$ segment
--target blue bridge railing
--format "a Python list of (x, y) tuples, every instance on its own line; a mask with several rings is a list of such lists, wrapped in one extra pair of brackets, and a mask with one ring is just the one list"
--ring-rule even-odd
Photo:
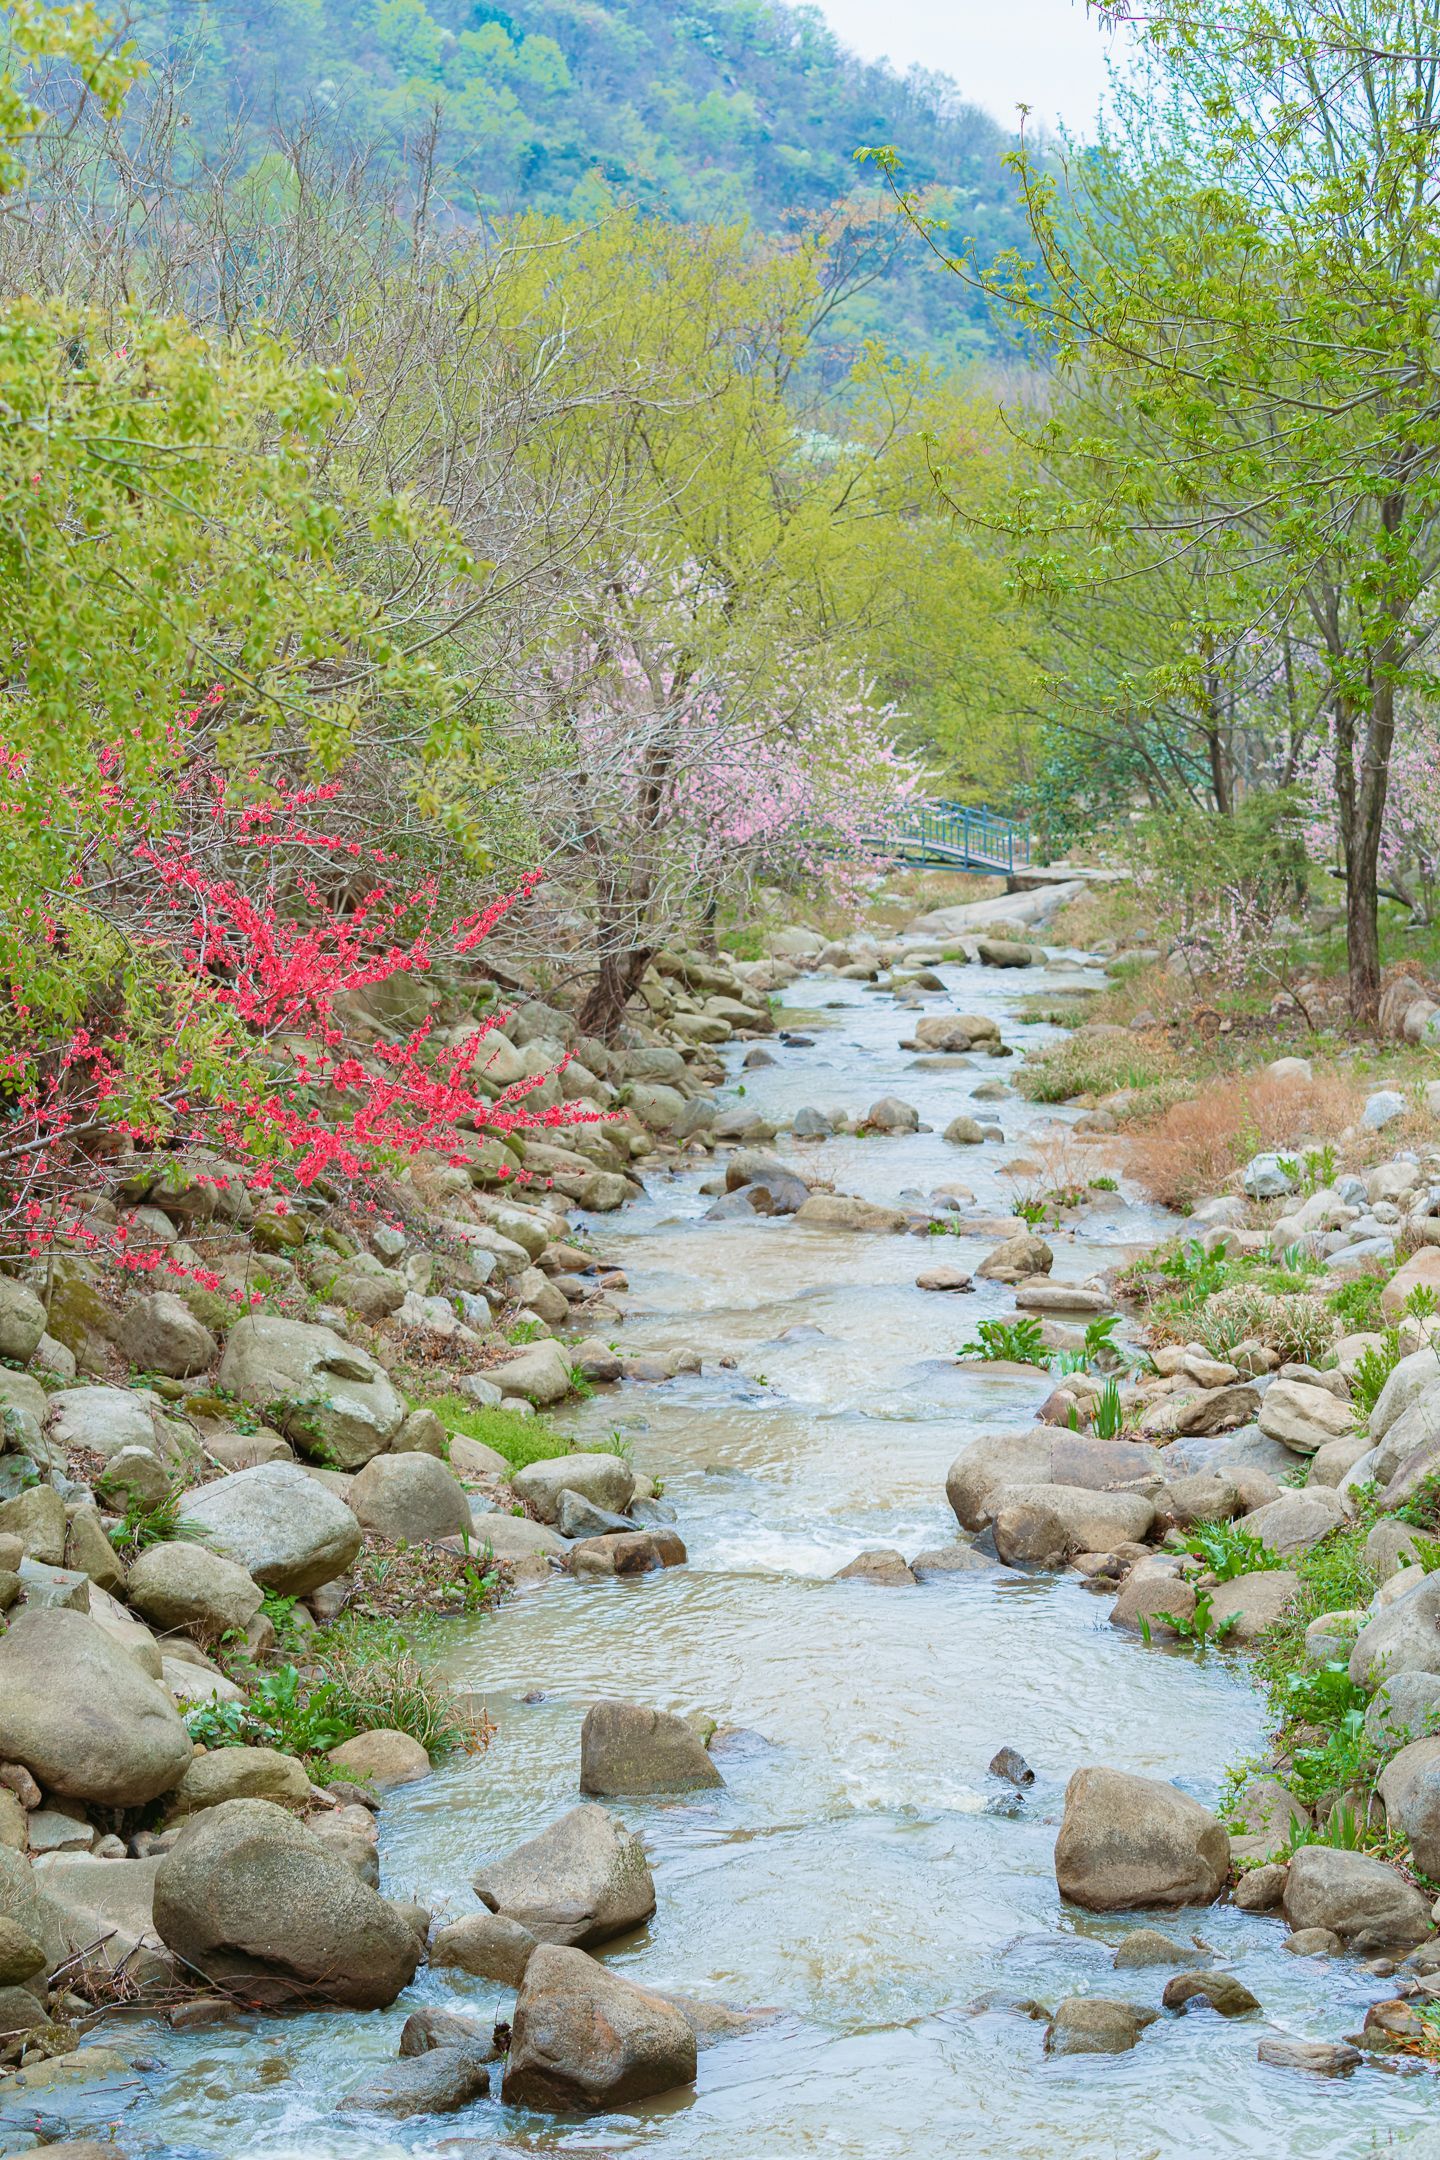
[(1031, 834), (1029, 824), (1008, 819), (983, 806), (976, 807), (942, 800), (916, 805), (907, 816), (886, 834), (875, 836), (875, 848), (914, 865), (931, 865), (1008, 874), (1029, 867), (1031, 860)]

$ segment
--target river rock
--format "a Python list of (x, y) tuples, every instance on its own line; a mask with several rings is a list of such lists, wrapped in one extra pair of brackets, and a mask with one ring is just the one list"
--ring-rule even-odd
[(1258, 1419), (1262, 1431), (1297, 1453), (1313, 1454), (1327, 1442), (1350, 1434), (1355, 1425), (1354, 1407), (1323, 1388), (1297, 1380), (1275, 1378), (1265, 1392)]
[(1416, 1542), (1417, 1535), (1423, 1539), (1425, 1533), (1416, 1531), (1415, 1526), (1392, 1517), (1382, 1517), (1372, 1528), (1366, 1538), (1364, 1553), (1366, 1562), (1382, 1584), (1398, 1573), (1420, 1562), (1420, 1552)]
[(507, 2105), (556, 2110), (609, 2110), (692, 2083), (696, 2073), (696, 2039), (688, 2021), (673, 2004), (587, 1958), (577, 1950), (542, 1944), (530, 1959), (516, 2002), (503, 2093)]
[(636, 1530), (637, 1519), (597, 1505), (568, 1487), (558, 1494), (556, 1525), (562, 1537), (573, 1540), (612, 1535), (626, 1535)]
[(1232, 1864), (1264, 1863), (1287, 1854), (1293, 1832), (1310, 1827), (1310, 1813), (1278, 1778), (1260, 1776), (1249, 1779), (1236, 1798), (1230, 1820), (1230, 1849)]
[(501, 1511), (474, 1515), (474, 1538), (477, 1549), (489, 1551), (495, 1559), (509, 1563), (548, 1562), (552, 1559), (563, 1560), (571, 1550), (566, 1540), (548, 1525)]
[(350, 1508), (320, 1481), (293, 1463), (273, 1462), (232, 1473), (185, 1495), (184, 1514), (205, 1531), (209, 1546), (242, 1565), (261, 1587), (300, 1597), (342, 1573), (357, 1556), (362, 1541), (360, 1526)]
[(1161, 1636), (1174, 1636), (1174, 1619), (1190, 1619), (1194, 1614), (1196, 1603), (1195, 1590), (1185, 1579), (1175, 1574), (1147, 1573), (1137, 1566), (1126, 1580), (1109, 1615), (1110, 1625)]
[(400, 2058), (377, 2075), (368, 2078), (338, 2102), (338, 2111), (372, 2113), (396, 2120), (421, 2115), (453, 2112), (488, 2094), (490, 2051), (483, 2046), (439, 2046), (414, 2056)]
[(1044, 1426), (1032, 1426), (1020, 1432), (988, 1436), (971, 1443), (953, 1462), (946, 1477), (946, 1496), (963, 1529), (982, 1531), (992, 1521), (999, 1494), (1009, 1487), (1053, 1483), (1097, 1492), (1143, 1478), (1160, 1470), (1162, 1457), (1156, 1449), (1132, 1442), (1106, 1442)]
[(140, 1300), (127, 1311), (118, 1325), (118, 1346), (131, 1365), (141, 1371), (185, 1379), (206, 1370), (217, 1354), (217, 1343), (211, 1332), (192, 1312), (182, 1297), (171, 1291), (158, 1291)]
[(429, 1964), (435, 1968), (452, 1967), (507, 1987), (519, 1987), (538, 1939), (522, 1924), (501, 1914), (487, 1911), (467, 1916), (438, 1930), (429, 1945)]
[(966, 1542), (957, 1542), (918, 1554), (910, 1564), (910, 1572), (917, 1581), (961, 1573), (995, 1573), (1000, 1570), (1000, 1564), (988, 1554), (977, 1550)]
[(1257, 2060), (1272, 2066), (1297, 2069), (1320, 2075), (1347, 2075), (1360, 2065), (1364, 2058), (1359, 2050), (1348, 2043), (1307, 2040), (1284, 2035), (1274, 2035), (1261, 2039), (1257, 2049)]
[(169, 1819), (174, 1821), (235, 1798), (258, 1798), (301, 1809), (310, 1805), (310, 1777), (298, 1758), (267, 1747), (240, 1746), (215, 1748), (193, 1757), (171, 1799)]
[(994, 1533), (997, 1552), (1004, 1561), (1017, 1561), (1027, 1540), (1024, 1521), (1034, 1521), (1037, 1511), (1060, 1521), (1067, 1551), (1105, 1552), (1127, 1542), (1144, 1542), (1154, 1522), (1153, 1504), (1140, 1494), (1098, 1492), (1088, 1488), (1052, 1483), (1003, 1487), (995, 1499)]
[(1000, 1035), (998, 1025), (989, 1017), (976, 1015), (927, 1015), (916, 1022), (913, 1041), (922, 1050), (950, 1053), (965, 1053), (980, 1043), (999, 1043)]
[(1119, 2054), (1135, 2047), (1144, 2028), (1156, 2020), (1157, 2012), (1129, 2002), (1094, 1996), (1077, 1996), (1061, 2000), (1045, 2032), (1045, 2052), (1052, 2054)]
[(1349, 1660), (1350, 1677), (1356, 1686), (1372, 1689), (1393, 1674), (1404, 1672), (1440, 1672), (1440, 1573), (1426, 1576), (1415, 1588), (1378, 1611), (1359, 1633)]
[(1193, 1946), (1178, 1944), (1155, 1929), (1140, 1928), (1128, 1935), (1117, 1948), (1112, 1962), (1116, 1970), (1155, 1965), (1180, 1966), (1189, 1964), (1194, 1958)]
[(1329, 1487), (1310, 1487), (1287, 1493), (1242, 1517), (1238, 1527), (1283, 1559), (1310, 1551), (1332, 1532), (1348, 1522), (1351, 1510), (1344, 1498)]
[(675, 1530), (657, 1526), (623, 1535), (613, 1534), (581, 1540), (569, 1549), (570, 1573), (577, 1578), (636, 1575), (685, 1564), (688, 1552)]
[(23, 1366), (28, 1364), (46, 1331), (46, 1312), (41, 1301), (27, 1285), (10, 1276), (0, 1276), (0, 1356)]
[(1192, 1970), (1172, 1976), (1165, 1986), (1161, 2000), (1165, 2009), (1182, 2014), (1195, 2002), (1203, 2002), (1226, 2019), (1244, 2016), (1260, 2009), (1261, 2005), (1253, 1993), (1231, 1974), (1212, 1970)]
[(483, 2051), (494, 2061), (501, 2051), (494, 2044), (491, 2027), (467, 2016), (432, 2005), (426, 2005), (408, 2015), (402, 2028), (398, 2052), (401, 2057), (421, 2056), (437, 2048), (454, 2047), (473, 2047)]
[(1299, 1591), (1299, 1578), (1287, 1569), (1272, 1569), (1241, 1575), (1212, 1588), (1212, 1618), (1217, 1629), (1228, 1621), (1223, 1640), (1229, 1645), (1238, 1646), (1255, 1641), (1294, 1603)]
[(913, 1586), (915, 1577), (899, 1551), (891, 1548), (869, 1548), (836, 1572), (832, 1580), (856, 1579), (889, 1586)]
[(157, 1457), (162, 1456), (162, 1444), (151, 1402), (139, 1392), (111, 1386), (92, 1386), (61, 1390), (49, 1398), (47, 1430), (51, 1439), (67, 1452), (82, 1451), (110, 1458), (126, 1448), (138, 1447)]
[(1288, 1864), (1283, 1913), (1293, 1930), (1328, 1929), (1347, 1947), (1360, 1954), (1409, 1950), (1431, 1933), (1429, 1903), (1396, 1870), (1369, 1854), (1320, 1845), (1300, 1846)]
[(519, 1398), (540, 1409), (564, 1399), (572, 1390), (572, 1366), (569, 1354), (559, 1343), (548, 1340), (528, 1345), (506, 1361), (490, 1369), (486, 1377), (499, 1387), (503, 1397)]
[(975, 1269), (977, 1277), (1012, 1284), (1018, 1284), (1032, 1277), (1048, 1275), (1053, 1264), (1053, 1253), (1046, 1241), (1031, 1232), (1021, 1232), (1006, 1239), (989, 1253)]
[(22, 1555), (50, 1566), (63, 1566), (65, 1558), (67, 1523), (65, 1503), (59, 1491), (47, 1484), (35, 1485), (0, 1504), (0, 1532), (19, 1540)]
[(424, 1746), (409, 1734), (393, 1728), (372, 1728), (328, 1751), (327, 1764), (347, 1780), (382, 1792), (423, 1780), (431, 1774), (431, 1760)]
[(51, 1794), (117, 1807), (142, 1806), (178, 1784), (193, 1752), (189, 1735), (164, 1690), (88, 1616), (68, 1609), (21, 1611), (0, 1640), (0, 1760), (23, 1764)]
[(884, 1133), (913, 1133), (919, 1130), (919, 1113), (915, 1108), (897, 1097), (889, 1096), (880, 1099), (868, 1109), (861, 1122), (865, 1128)]
[(1228, 1840), (1224, 1826), (1210, 1811), (1169, 1783), (1098, 1766), (1077, 1769), (1067, 1785), (1063, 1817), (1054, 1855), (1057, 1883), (1062, 1896), (1092, 1911), (1115, 1911), (1212, 1903), (1230, 1874)]
[(636, 1928), (655, 1911), (654, 1883), (640, 1840), (602, 1808), (588, 1803), (573, 1808), (498, 1861), (481, 1868), (474, 1880), (475, 1893), (488, 1909), (520, 1922), (542, 1942), (585, 1948)]
[(391, 1542), (418, 1545), (470, 1534), (472, 1527), (469, 1501), (459, 1481), (447, 1465), (425, 1451), (376, 1456), (358, 1473), (347, 1499), (362, 1527)]
[(131, 1984), (148, 1994), (173, 1991), (177, 1977), (174, 1960), (155, 1927), (153, 1905), (158, 1859), (107, 1859), (71, 1851), (46, 1862), (41, 1874), (44, 1897), (57, 1914), (62, 1940), (90, 1977), (103, 1982), (122, 1970)]
[(583, 1792), (605, 1797), (720, 1787), (725, 1783), (693, 1726), (681, 1716), (611, 1699), (591, 1705), (582, 1724), (580, 1785)]
[(811, 1192), (793, 1219), (800, 1223), (820, 1229), (883, 1234), (900, 1234), (910, 1229), (910, 1217), (900, 1210), (873, 1203), (851, 1195)]
[(404, 1425), (408, 1406), (377, 1361), (330, 1329), (262, 1314), (240, 1319), (229, 1334), (216, 1383), (256, 1409), (301, 1450), (339, 1470), (355, 1471), (387, 1447)]
[(186, 1629), (215, 1638), (231, 1631), (242, 1633), (264, 1603), (262, 1589), (241, 1564), (205, 1547), (179, 1539), (154, 1544), (141, 1551), (128, 1572), (126, 1598), (153, 1626), (163, 1631)]
[(155, 1925), (165, 1944), (191, 1967), (216, 1981), (244, 1980), (247, 1992), (276, 2003), (323, 2000), (355, 2008), (379, 2008), (391, 2003), (413, 1976), (422, 1948), (414, 1929), (314, 1833), (268, 1801), (239, 1799), (210, 1808), (192, 1819), (160, 1862), (155, 1885)]
[(544, 1522), (553, 1523), (559, 1513), (561, 1492), (573, 1492), (614, 1514), (624, 1514), (635, 1494), (635, 1473), (622, 1455), (608, 1455), (598, 1450), (584, 1455), (557, 1455), (547, 1462), (527, 1463), (523, 1470), (517, 1470), (512, 1482), (516, 1500), (521, 1500)]

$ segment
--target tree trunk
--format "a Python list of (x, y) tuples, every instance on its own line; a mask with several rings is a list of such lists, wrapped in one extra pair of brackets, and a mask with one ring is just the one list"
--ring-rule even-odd
[(621, 1025), (627, 1004), (636, 991), (653, 951), (652, 947), (639, 947), (623, 952), (601, 951), (597, 976), (586, 995), (577, 1017), (577, 1025), (581, 1033), (592, 1035), (606, 1042), (613, 1040)]

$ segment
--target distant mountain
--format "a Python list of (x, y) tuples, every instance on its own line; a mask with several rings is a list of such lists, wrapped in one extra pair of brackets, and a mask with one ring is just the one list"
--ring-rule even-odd
[[(524, 208), (586, 215), (608, 194), (622, 194), (657, 215), (783, 230), (845, 202), (874, 205), (875, 182), (852, 163), (859, 144), (896, 143), (910, 184), (941, 187), (951, 246), (972, 238), (985, 258), (1022, 238), (1013, 182), (1001, 163), (1010, 138), (944, 75), (862, 62), (839, 43), (816, 8), (762, 0), (717, 0), (687, 9), (655, 0), (510, 0), (200, 0), (133, 0), (134, 31), (145, 51), (179, 63), (192, 119), (207, 137), (240, 114), (255, 122), (308, 109), (330, 114), (349, 133), (414, 138), (442, 108), (441, 156), (478, 209), (493, 216)], [(990, 343), (986, 308), (911, 238), (877, 283), (850, 300), (831, 326), (832, 337), (884, 333), (891, 342), (961, 357)]]

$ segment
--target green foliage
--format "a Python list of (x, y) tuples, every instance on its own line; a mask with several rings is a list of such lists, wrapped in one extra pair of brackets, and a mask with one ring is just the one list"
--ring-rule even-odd
[(452, 1394), (431, 1399), (426, 1406), (433, 1410), (450, 1432), (461, 1434), (497, 1451), (516, 1471), (535, 1461), (553, 1459), (575, 1451), (575, 1443), (558, 1432), (541, 1416), (526, 1417), (501, 1407), (483, 1408), (464, 1397)]
[(1108, 1441), (1123, 1437), (1126, 1425), (1126, 1413), (1116, 1381), (1111, 1377), (1104, 1384), (1094, 1404), (1092, 1427), (1097, 1438)]
[(980, 1322), (977, 1329), (977, 1339), (961, 1345), (956, 1354), (958, 1358), (991, 1362), (1044, 1363), (1045, 1353), (1041, 1321), (1031, 1316), (1025, 1316), (1011, 1323), (995, 1319)]
[(1245, 1574), (1278, 1568), (1285, 1564), (1262, 1540), (1228, 1522), (1193, 1525), (1179, 1541), (1179, 1548), (1202, 1560), (1218, 1582), (1230, 1581)]
[(1082, 1029), (1028, 1057), (1016, 1075), (1016, 1086), (1029, 1101), (1062, 1102), (1084, 1093), (1098, 1097), (1120, 1090), (1143, 1089), (1172, 1078), (1178, 1070), (1174, 1054), (1166, 1047), (1136, 1038), (1127, 1040), (1109, 1034), (1097, 1035)]
[(210, 1542), (208, 1528), (184, 1517), (181, 1512), (186, 1495), (176, 1490), (150, 1508), (134, 1498), (128, 1503), (124, 1515), (109, 1531), (110, 1541), (122, 1558), (129, 1560), (151, 1545), (174, 1541), (206, 1545)]
[(344, 1715), (330, 1681), (306, 1681), (294, 1663), (257, 1673), (243, 1703), (215, 1701), (197, 1706), (185, 1715), (191, 1737), (205, 1746), (264, 1745), (298, 1756), (323, 1753), (353, 1737), (363, 1726)]
[(1440, 1532), (1440, 1471), (1431, 1471), (1421, 1480), (1414, 1493), (1391, 1511), (1398, 1519), (1426, 1532)]
[(1347, 1333), (1383, 1333), (1386, 1327), (1381, 1301), (1387, 1278), (1380, 1273), (1364, 1275), (1342, 1285), (1328, 1295), (1327, 1301)]
[(1048, 1212), (1047, 1203), (1042, 1199), (1022, 1197), (1016, 1200), (1011, 1209), (1011, 1213), (1025, 1222), (1029, 1227), (1034, 1228), (1044, 1222)]
[(1363, 1424), (1367, 1421), (1386, 1382), (1402, 1355), (1399, 1329), (1385, 1328), (1380, 1347), (1364, 1349), (1355, 1361), (1351, 1377), (1350, 1392), (1358, 1423)]
[[(1213, 1609), (1213, 1595), (1209, 1590), (1201, 1589), (1196, 1591), (1194, 1612), (1188, 1615), (1159, 1611), (1154, 1617), (1171, 1629), (1178, 1639), (1198, 1649), (1222, 1645), (1237, 1624), (1237, 1618), (1233, 1614), (1217, 1621)], [(1151, 1625), (1143, 1614), (1140, 1621), (1142, 1637), (1148, 1645), (1152, 1641)]]

